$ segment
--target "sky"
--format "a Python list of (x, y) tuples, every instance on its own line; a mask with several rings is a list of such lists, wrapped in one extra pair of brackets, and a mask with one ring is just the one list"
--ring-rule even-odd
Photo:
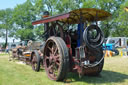
[(18, 4), (21, 4), (25, 2), (27, 0), (0, 0), (0, 9), (13, 8)]
[[(25, 2), (26, 1), (28, 0), (0, 0), (0, 10), (3, 9), (9, 8), (13, 8), (16, 7), (17, 4), (21, 4)], [(5, 39), (0, 38), (0, 42), (5, 42)], [(8, 38), (8, 41), (11, 42), (13, 41), (13, 38)], [(15, 43), (16, 42), (20, 40), (15, 39)]]

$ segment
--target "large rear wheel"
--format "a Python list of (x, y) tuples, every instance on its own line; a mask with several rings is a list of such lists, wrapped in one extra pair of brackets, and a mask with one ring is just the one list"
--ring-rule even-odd
[(50, 37), (46, 42), (46, 44), (44, 50), (44, 64), (46, 72), (48, 76), (51, 80), (61, 81), (65, 78), (68, 71), (69, 61), (68, 49), (65, 43), (62, 38), (56, 37)]

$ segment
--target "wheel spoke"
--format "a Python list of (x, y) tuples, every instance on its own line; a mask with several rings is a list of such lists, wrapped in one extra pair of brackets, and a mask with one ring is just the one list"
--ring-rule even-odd
[(35, 54), (33, 55), (32, 64), (32, 69), (35, 70), (37, 66), (37, 60)]
[(58, 73), (58, 69), (59, 67), (55, 65), (54, 70), (52, 71), (54, 71), (53, 75), (55, 76), (53, 77), (56, 77)]
[(53, 76), (56, 77), (56, 74), (54, 73), (53, 72)]
[(60, 63), (58, 62), (56, 62), (56, 65), (60, 66)]
[(51, 63), (52, 64), (53, 61), (51, 57), (46, 56), (45, 59), (45, 61), (48, 61), (50, 66)]
[[(69, 62), (64, 60), (69, 58), (67, 57), (66, 57), (64, 53), (68, 54), (68, 50), (66, 49), (66, 45), (63, 40), (63, 39), (56, 37), (50, 37), (47, 41), (44, 49), (46, 49), (44, 52), (44, 60), (43, 60), (44, 62), (44, 66), (46, 71), (49, 78), (53, 80), (62, 80), (64, 79), (66, 74), (67, 74), (68, 71), (67, 68), (68, 70), (67, 66)], [(61, 33), (59, 30), (58, 32), (59, 28), (54, 29), (58, 31), (55, 31), (58, 33), (56, 34), (57, 36), (62, 34)], [(51, 34), (53, 34), (52, 32)], [(53, 31), (54, 33), (54, 30)]]
[(54, 56), (55, 61), (60, 61), (60, 56), (58, 55), (56, 56)]
[(54, 47), (52, 45), (52, 55), (54, 52)]
[(52, 52), (52, 47), (51, 49), (48, 45), (48, 49)]
[(34, 56), (34, 61), (37, 62), (36, 56), (35, 58)]
[(46, 60), (50, 60), (50, 57), (46, 56)]
[(54, 65), (50, 65), (48, 68), (48, 71), (51, 73), (53, 73), (53, 68), (52, 70), (53, 66)]
[(54, 53), (54, 57), (56, 53), (57, 53), (58, 49), (56, 46)]
[(56, 77), (58, 73), (58, 71), (59, 70), (55, 69), (54, 70), (53, 76)]
[(35, 63), (37, 62), (37, 58), (36, 60), (35, 56), (33, 56), (32, 62)]
[(52, 47), (49, 47), (48, 45), (48, 49), (49, 49), (51, 53), (49, 54), (53, 54), (54, 49), (53, 45), (54, 47), (54, 42)]

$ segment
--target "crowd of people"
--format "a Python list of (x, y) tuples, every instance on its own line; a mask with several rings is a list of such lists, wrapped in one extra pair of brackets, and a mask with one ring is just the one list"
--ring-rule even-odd
[(8, 53), (9, 53), (9, 49), (7, 44), (6, 48), (3, 48), (0, 44), (0, 53), (5, 53), (3, 52)]

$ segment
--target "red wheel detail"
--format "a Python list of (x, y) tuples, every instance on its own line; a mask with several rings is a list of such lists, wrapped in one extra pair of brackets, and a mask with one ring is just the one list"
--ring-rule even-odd
[[(59, 39), (55, 37), (52, 37), (48, 39), (45, 46), (44, 53), (44, 63), (46, 72), (49, 78), (53, 80), (62, 80), (64, 79), (66, 75), (68, 70), (67, 71), (68, 67), (67, 69), (68, 62), (69, 62), (67, 58), (69, 57), (65, 56), (65, 52), (64, 54), (65, 51), (67, 55), (68, 53), (68, 51), (66, 45), (60, 45), (61, 42), (59, 42)], [(62, 49), (66, 48), (65, 49), (65, 50)]]
[[(55, 41), (49, 41), (46, 51), (48, 51), (46, 55), (48, 56), (45, 56), (46, 61), (45, 59), (46, 63), (46, 68), (48, 73), (48, 77), (49, 76), (54, 79), (56, 80), (56, 76), (58, 75), (58, 71), (60, 63), (59, 56), (58, 48), (54, 42)], [(57, 56), (58, 56), (58, 57), (57, 58)]]

